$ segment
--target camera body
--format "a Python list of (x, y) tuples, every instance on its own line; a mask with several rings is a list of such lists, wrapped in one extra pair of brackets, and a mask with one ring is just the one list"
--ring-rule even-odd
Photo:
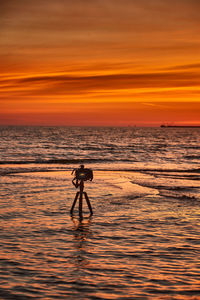
[(75, 172), (75, 178), (78, 180), (84, 180), (82, 181), (92, 180), (93, 178), (93, 171), (91, 169), (83, 168), (79, 168), (81, 169), (76, 169)]

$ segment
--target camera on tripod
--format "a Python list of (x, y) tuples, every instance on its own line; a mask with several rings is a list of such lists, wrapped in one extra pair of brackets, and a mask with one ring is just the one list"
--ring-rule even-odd
[(91, 169), (85, 168), (84, 169), (84, 165), (81, 165), (80, 168), (72, 170), (72, 174), (75, 173), (75, 177), (73, 178), (72, 183), (76, 188), (80, 187), (80, 191), (77, 192), (72, 206), (70, 212), (72, 216), (73, 212), (77, 200), (79, 197), (79, 215), (81, 219), (82, 217), (82, 208), (83, 196), (84, 196), (91, 214), (92, 215), (93, 213), (90, 201), (89, 202), (89, 198), (86, 192), (84, 192), (84, 181), (90, 180), (91, 182), (93, 179), (93, 172)]
[(73, 180), (72, 181), (72, 182), (75, 186), (76, 187), (80, 186), (79, 185), (79, 181), (85, 181), (89, 180), (92, 181), (93, 179), (93, 171), (91, 169), (85, 168), (84, 169), (84, 165), (81, 165), (80, 168), (76, 169), (75, 168), (72, 172), (72, 174), (75, 173), (75, 176)]
[(82, 168), (75, 170), (75, 175), (76, 179), (81, 180), (87, 181), (88, 180), (92, 180), (93, 178), (93, 174), (92, 170), (84, 168), (85, 169), (80, 169)]

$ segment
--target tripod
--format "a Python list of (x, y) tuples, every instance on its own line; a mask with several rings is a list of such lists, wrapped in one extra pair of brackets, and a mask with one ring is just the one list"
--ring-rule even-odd
[(79, 185), (80, 189), (81, 190), (77, 192), (73, 203), (71, 208), (70, 213), (72, 216), (74, 208), (78, 198), (79, 196), (79, 216), (82, 217), (82, 213), (83, 199), (83, 195), (84, 195), (86, 202), (90, 211), (91, 216), (93, 213), (90, 201), (89, 200), (88, 196), (86, 192), (83, 192), (84, 188), (84, 182), (81, 178)]

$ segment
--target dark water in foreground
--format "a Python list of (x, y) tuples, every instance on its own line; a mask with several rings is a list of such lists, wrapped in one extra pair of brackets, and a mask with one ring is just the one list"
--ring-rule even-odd
[[(170, 128), (88, 128), (34, 127), (27, 128), (1, 127), (0, 132), (1, 182), (0, 191), (1, 209), (0, 213), (1, 223), (0, 299), (154, 299), (200, 299), (199, 279), (200, 275), (199, 253), (200, 247), (199, 231), (200, 202), (199, 189), (200, 129)], [(95, 214), (90, 218), (86, 205), (84, 207), (84, 218), (80, 220), (76, 212), (72, 219), (69, 213), (76, 191), (71, 184), (71, 171), (82, 162), (94, 169), (94, 181), (85, 184)]]

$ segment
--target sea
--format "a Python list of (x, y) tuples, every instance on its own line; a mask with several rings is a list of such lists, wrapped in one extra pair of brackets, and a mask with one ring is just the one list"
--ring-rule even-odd
[[(0, 258), (0, 299), (28, 300), (33, 299), (92, 299), (96, 300), (111, 299), (134, 299), (200, 299), (200, 128), (104, 127), (46, 127), (0, 126), (0, 239), (1, 243)], [(77, 203), (72, 216), (70, 210), (78, 189), (72, 184), (73, 170), (79, 168), (80, 163), (93, 170), (94, 177), (92, 181), (86, 181), (84, 188), (91, 203), (94, 214), (90, 215), (85, 199), (83, 199), (83, 216), (79, 216)]]

